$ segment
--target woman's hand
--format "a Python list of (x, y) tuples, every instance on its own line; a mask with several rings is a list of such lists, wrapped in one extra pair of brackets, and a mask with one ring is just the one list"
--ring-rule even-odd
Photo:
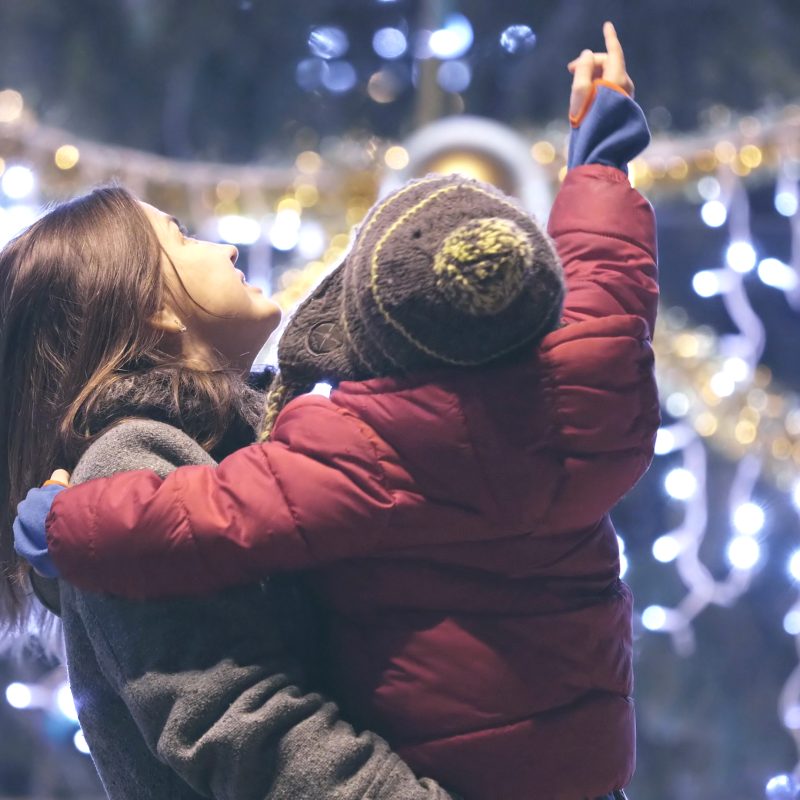
[(606, 48), (606, 52), (596, 53), (588, 49), (583, 51), (580, 56), (568, 64), (568, 69), (573, 75), (569, 112), (571, 118), (578, 118), (592, 95), (594, 81), (600, 79), (614, 84), (624, 90), (632, 98), (634, 94), (634, 84), (626, 70), (624, 52), (616, 33), (614, 25), (610, 22), (606, 22), (603, 27)]

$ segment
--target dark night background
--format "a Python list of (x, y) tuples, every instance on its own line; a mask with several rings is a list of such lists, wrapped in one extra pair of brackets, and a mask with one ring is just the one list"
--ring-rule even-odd
[[(522, 130), (539, 129), (564, 118), (571, 81), (564, 64), (586, 47), (602, 49), (601, 24), (606, 18), (615, 21), (640, 101), (657, 136), (678, 138), (709, 127), (724, 106), (735, 115), (768, 114), (800, 100), (800, 2), (796, 0), (597, 0), (389, 1), (145, 0), (0, 0), (0, 86), (20, 91), (40, 122), (87, 139), (187, 160), (290, 166), (300, 151), (316, 148), (327, 137), (400, 141), (413, 131), (420, 112), (411, 53), (390, 63), (398, 94), (392, 103), (373, 102), (366, 81), (383, 63), (371, 47), (374, 30), (392, 25), (410, 36), (430, 21), (456, 11), (471, 20), (475, 41), (464, 57), (473, 77), (460, 102), (468, 113), (494, 118)], [(710, 606), (695, 620), (696, 651), (678, 656), (669, 637), (636, 627), (639, 761), (629, 796), (637, 800), (760, 800), (769, 777), (793, 771), (798, 755), (778, 716), (778, 693), (798, 662), (794, 641), (781, 622), (798, 595), (784, 565), (798, 543), (798, 517), (785, 492), (764, 481), (755, 493), (768, 515), (763, 537), (767, 555), (749, 590), (732, 607)], [(0, 700), (0, 797), (97, 798), (102, 794), (89, 759), (72, 746), (73, 725), (42, 711), (13, 709)], [(728, 232), (703, 226), (690, 192), (653, 193), (659, 223), (664, 306), (685, 308), (691, 323), (709, 325), (720, 334), (734, 329), (720, 298), (700, 299), (691, 288), (696, 271), (722, 264)], [(650, 472), (618, 509), (615, 517), (630, 563), (629, 579), (639, 608), (678, 603), (684, 592), (673, 565), (657, 563), (650, 554), (653, 541), (680, 517), (682, 505), (663, 491), (664, 474), (675, 458), (657, 457)], [(748, 275), (745, 281), (750, 301), (768, 330), (763, 360), (794, 404), (800, 391), (800, 316), (783, 295)], [(358, 78), (352, 90), (340, 93), (297, 86), (297, 65), (309, 56), (309, 30), (325, 24), (342, 28), (350, 39), (346, 56)], [(748, 182), (753, 242), (759, 252), (789, 262), (792, 258), (791, 222), (774, 209), (775, 174)], [(709, 532), (703, 550), (711, 572), (720, 577), (727, 569), (722, 553), (728, 532), (727, 491), (736, 465), (711, 449), (709, 459)], [(538, 37), (531, 51), (513, 56), (498, 46), (499, 34), (511, 24), (528, 24)], [(0, 661), (0, 683), (37, 680), (53, 665)]]

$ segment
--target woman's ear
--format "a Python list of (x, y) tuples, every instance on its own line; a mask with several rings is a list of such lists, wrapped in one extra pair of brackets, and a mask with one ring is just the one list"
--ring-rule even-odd
[(182, 334), (186, 332), (187, 328), (172, 309), (165, 307), (158, 311), (149, 318), (148, 323), (154, 328), (165, 333), (174, 334)]

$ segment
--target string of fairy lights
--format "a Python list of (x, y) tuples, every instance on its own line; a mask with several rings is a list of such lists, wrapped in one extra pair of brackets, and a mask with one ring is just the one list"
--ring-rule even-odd
[[(736, 119), (721, 106), (710, 110), (708, 130), (686, 136), (658, 136), (646, 154), (630, 164), (630, 181), (653, 199), (679, 195), (697, 207), (699, 224), (727, 230), (729, 241), (720, 265), (695, 273), (691, 284), (697, 296), (720, 297), (737, 332), (721, 336), (708, 326), (692, 326), (682, 309), (664, 309), (655, 340), (662, 404), (670, 421), (657, 433), (656, 454), (681, 462), (665, 472), (664, 491), (684, 508), (682, 522), (653, 541), (652, 555), (659, 563), (673, 564), (686, 592), (674, 606), (651, 605), (640, 613), (644, 629), (670, 636), (679, 654), (690, 655), (694, 646), (693, 621), (710, 605), (731, 606), (749, 587), (765, 559), (764, 539), (769, 533), (768, 509), (759, 500), (759, 481), (771, 481), (800, 514), (800, 398), (781, 387), (761, 360), (765, 342), (765, 326), (749, 300), (747, 287), (754, 279), (784, 295), (791, 307), (800, 311), (800, 105), (790, 105), (776, 112)], [(17, 90), (0, 90), (0, 245), (36, 219), (44, 202), (74, 194), (90, 185), (117, 179), (144, 198), (181, 216), (200, 236), (237, 244), (247, 251), (249, 280), (262, 285), (288, 311), (338, 262), (349, 246), (351, 228), (361, 220), (379, 192), (383, 174), (408, 170), (410, 155), (404, 144), (376, 138), (328, 140), (320, 149), (303, 149), (284, 167), (176, 161), (129, 149), (105, 146), (38, 123)], [(724, 551), (730, 568), (723, 578), (715, 577), (702, 558), (708, 525), (708, 447), (722, 453), (737, 464), (727, 497), (731, 529)], [(792, 255), (788, 263), (756, 249), (751, 231), (748, 187), (755, 183), (774, 185), (774, 212), (788, 221)], [(76, 722), (61, 672), (54, 671), (51, 685), (14, 683), (6, 688), (6, 699), (14, 708), (49, 708)], [(555, 189), (566, 173), (563, 126), (527, 132), (529, 156)], [(800, 664), (776, 699), (781, 721), (800, 751)], [(800, 770), (769, 779), (767, 798), (800, 797)], [(800, 591), (783, 620), (784, 631), (794, 638), (800, 656)], [(800, 585), (800, 539), (787, 564), (788, 578)], [(385, 47), (400, 47), (395, 35), (386, 33)], [(83, 752), (86, 744), (77, 730), (75, 744)], [(621, 540), (623, 570), (629, 567)]]

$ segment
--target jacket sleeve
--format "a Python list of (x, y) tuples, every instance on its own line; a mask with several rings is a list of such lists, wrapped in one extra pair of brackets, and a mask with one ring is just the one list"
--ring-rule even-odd
[(567, 290), (562, 328), (547, 336), (540, 349), (547, 378), (546, 390), (551, 411), (550, 445), (563, 465), (563, 479), (546, 525), (552, 529), (575, 529), (595, 522), (635, 485), (651, 463), (660, 414), (651, 338), (657, 312), (658, 294), (655, 220), (651, 206), (629, 183), (624, 174), (614, 167), (595, 164), (577, 167), (567, 174), (548, 224), (565, 267)]
[[(163, 479), (153, 471), (128, 472), (70, 488), (56, 497), (47, 520), (48, 547), (62, 577), (80, 589), (107, 592), (134, 599), (198, 595), (259, 580), (270, 573), (308, 568), (346, 558), (361, 557), (465, 538), (484, 538), (497, 509), (490, 493), (476, 493), (465, 503), (461, 492), (427, 497), (404, 468), (397, 453), (366, 424), (325, 398), (304, 395), (282, 411), (269, 442), (240, 449), (216, 466), (190, 466), (179, 468)], [(440, 440), (447, 436), (436, 416), (420, 419), (421, 430)], [(476, 457), (467, 450), (460, 462), (466, 473), (477, 472)]]
[(652, 207), (629, 183), (625, 175), (614, 167), (597, 164), (576, 167), (568, 173), (555, 201), (547, 226), (564, 265), (567, 288), (563, 320), (567, 324), (615, 314), (635, 315), (646, 321), (651, 335), (655, 324), (658, 296), (657, 250), (655, 220)]
[[(64, 588), (68, 614), (78, 617), (96, 660), (115, 695), (121, 698), (151, 752), (201, 795), (226, 800), (326, 800), (334, 796), (343, 800), (449, 800), (449, 795), (430, 779), (418, 779), (382, 738), (371, 732), (358, 733), (340, 717), (336, 704), (305, 688), (304, 668), (286, 650), (277, 615), (287, 605), (276, 606), (276, 591), (268, 585), (240, 588), (199, 600), (136, 602)], [(147, 447), (130, 427), (124, 434), (126, 447), (121, 448), (113, 433), (101, 445), (102, 459), (83, 461), (82, 475), (113, 474), (116, 462), (130, 467), (131, 459), (146, 451), (145, 463), (151, 463), (156, 447), (159, 473), (165, 474), (173, 440), (159, 443), (152, 426), (138, 426), (147, 433)]]

